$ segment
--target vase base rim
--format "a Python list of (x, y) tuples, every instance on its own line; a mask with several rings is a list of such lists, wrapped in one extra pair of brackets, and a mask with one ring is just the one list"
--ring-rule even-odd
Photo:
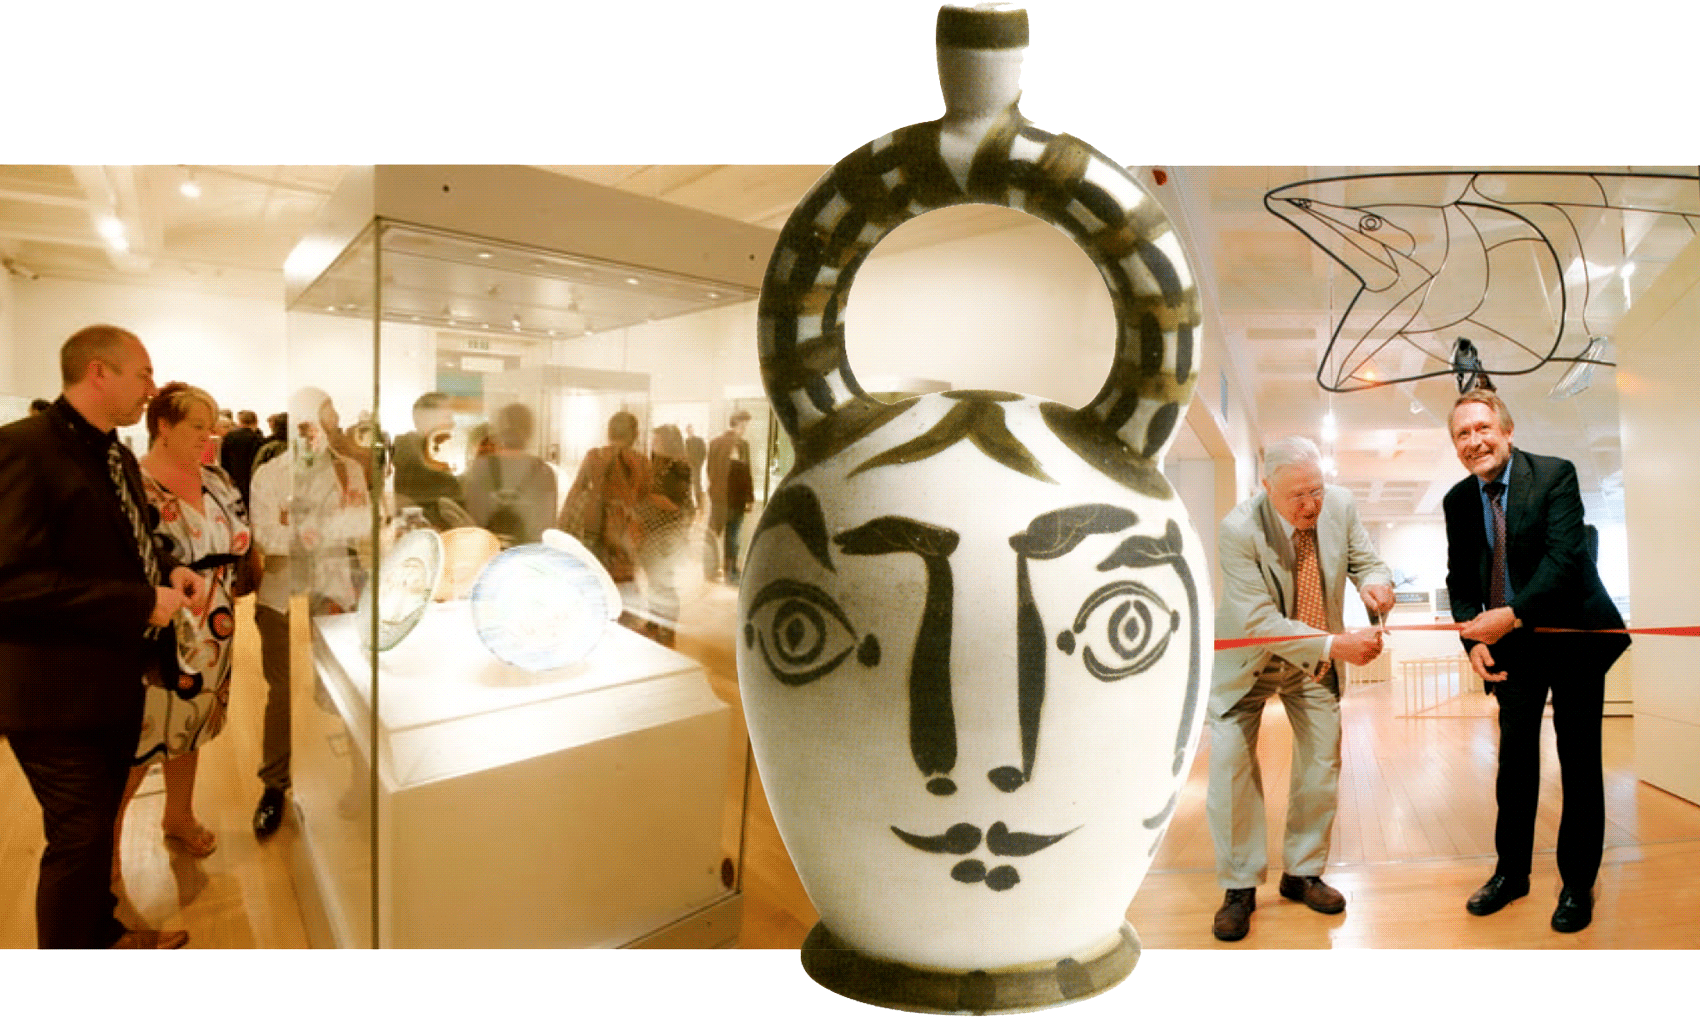
[(1079, 1001), (1110, 989), (1132, 972), (1142, 949), (1133, 927), (1124, 921), (1118, 932), (1088, 959), (1060, 958), (992, 970), (957, 970), (922, 967), (871, 957), (843, 943), (820, 922), (811, 929), (800, 951), (804, 970), (815, 982), (842, 996), (881, 1007), (924, 1013), (989, 1014), (1028, 1011)]

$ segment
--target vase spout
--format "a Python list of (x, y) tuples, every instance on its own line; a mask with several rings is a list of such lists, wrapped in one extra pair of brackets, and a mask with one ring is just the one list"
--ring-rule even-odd
[(1015, 104), (1020, 94), (1020, 70), (1028, 39), (1027, 11), (1005, 4), (983, 4), (971, 7), (941, 6), (937, 23), (936, 40), (939, 77), (948, 120), (971, 120), (994, 115)]

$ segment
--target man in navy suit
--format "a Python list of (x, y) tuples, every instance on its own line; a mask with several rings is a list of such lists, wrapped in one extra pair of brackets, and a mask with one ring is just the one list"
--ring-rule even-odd
[(137, 460), (116, 436), (116, 427), (136, 424), (155, 392), (149, 355), (134, 333), (111, 326), (91, 326), (70, 337), (60, 352), (64, 394), (43, 413), (0, 428), (0, 726), (41, 807), (46, 838), (36, 895), (37, 941), (42, 948), (177, 948), (188, 941), (180, 931), (128, 930), (113, 916), (117, 901), (110, 888), (114, 826), (141, 728), (144, 672), (163, 660), (176, 665), (171, 619), (185, 603), (197, 609), (207, 590), (201, 580), (156, 541)]
[(1474, 389), (1459, 397), (1448, 419), (1457, 457), (1472, 476), (1456, 484), (1444, 499), (1451, 608), (1473, 667), (1498, 702), (1499, 741), (1495, 843), (1498, 859), (1494, 875), (1467, 900), (1469, 913), (1489, 915), (1528, 893), (1540, 768), (1540, 734), (1544, 708), (1551, 694), (1563, 799), (1556, 860), (1563, 885), (1551, 923), (1558, 932), (1577, 932), (1589, 924), (1605, 831), (1601, 731), (1605, 673), (1630, 642), (1626, 634), (1531, 633), (1537, 627), (1574, 629), (1581, 632), (1624, 628), (1623, 620), (1603, 587), (1589, 551), (1575, 466), (1567, 460), (1528, 453), (1511, 445), (1514, 422), (1502, 400), (1492, 390)]

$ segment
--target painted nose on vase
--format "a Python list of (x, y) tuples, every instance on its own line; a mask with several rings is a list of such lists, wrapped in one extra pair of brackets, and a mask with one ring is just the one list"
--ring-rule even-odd
[(1000, 791), (1007, 793), (1015, 791), (1025, 783), (1025, 777), (1021, 768), (1007, 765), (995, 768), (989, 771), (987, 776), (992, 785)]

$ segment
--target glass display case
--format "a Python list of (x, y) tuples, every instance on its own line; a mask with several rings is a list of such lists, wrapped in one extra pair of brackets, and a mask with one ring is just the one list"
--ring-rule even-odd
[[(670, 395), (665, 411), (724, 417), (733, 405), (691, 335), (750, 318), (772, 232), (528, 168), (380, 166), (352, 174), (287, 265), (291, 443), (287, 516), (295, 596), (292, 768), (293, 815), (301, 832), (295, 868), (315, 945), (352, 947), (729, 946), (738, 933), (747, 748), (732, 662), (734, 588), (703, 579), (703, 514), (669, 498), (654, 393)], [(581, 521), (592, 492), (605, 520), (628, 521), (620, 547)], [(623, 489), (614, 468), (635, 473)]]

